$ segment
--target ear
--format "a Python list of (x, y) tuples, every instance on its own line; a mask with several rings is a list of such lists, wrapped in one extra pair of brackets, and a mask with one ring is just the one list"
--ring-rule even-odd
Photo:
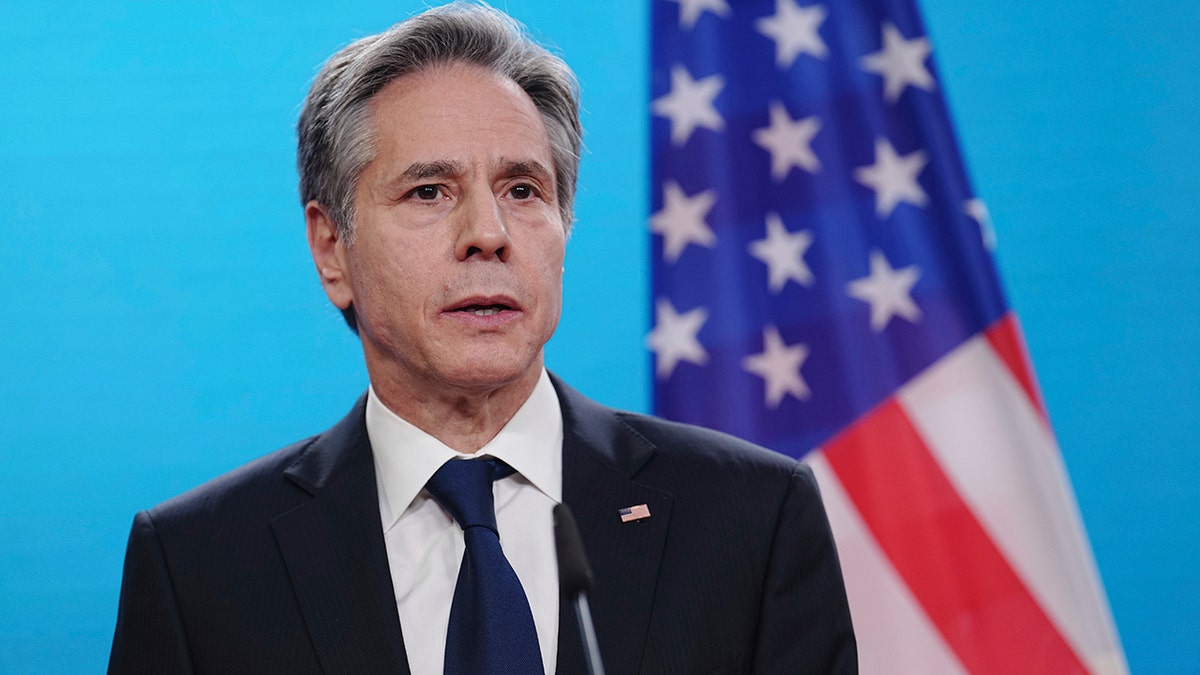
[(314, 200), (305, 205), (305, 214), (308, 242), (311, 254), (323, 287), (330, 301), (338, 308), (344, 310), (349, 307), (353, 300), (353, 292), (350, 283), (348, 260), (345, 243), (339, 235), (337, 226), (326, 207)]

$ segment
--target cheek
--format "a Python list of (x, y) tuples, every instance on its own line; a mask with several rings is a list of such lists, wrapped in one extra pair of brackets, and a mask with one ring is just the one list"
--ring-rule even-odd
[(362, 260), (356, 271), (356, 295), (364, 299), (373, 313), (394, 315), (420, 312), (420, 305), (428, 294), (428, 289), (421, 286), (421, 280), (431, 278), (430, 274), (416, 267), (417, 261), (404, 260), (399, 256), (376, 255)]
[(547, 251), (546, 258), (547, 262), (543, 272), (543, 285), (548, 307), (552, 310), (549, 317), (556, 325), (562, 313), (562, 291), (564, 258), (562, 249)]
[(561, 243), (553, 242), (547, 244), (540, 249), (537, 257), (538, 275), (544, 286), (561, 288), (564, 270), (565, 250)]

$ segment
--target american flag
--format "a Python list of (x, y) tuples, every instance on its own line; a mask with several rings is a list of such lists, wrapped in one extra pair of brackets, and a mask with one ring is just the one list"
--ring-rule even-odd
[(650, 512), (646, 503), (619, 509), (619, 515), (622, 523), (634, 522), (645, 519), (650, 517)]
[(913, 0), (846, 0), (822, 3), (791, 0), (654, 0), (652, 57), (652, 205), (654, 318), (647, 344), (655, 354), (655, 410), (661, 415), (726, 431), (808, 461), (818, 476), (843, 563), (864, 673), (1124, 673), (1127, 669), (1065, 471), (995, 267), (986, 208), (971, 192), (938, 82), (929, 41)]

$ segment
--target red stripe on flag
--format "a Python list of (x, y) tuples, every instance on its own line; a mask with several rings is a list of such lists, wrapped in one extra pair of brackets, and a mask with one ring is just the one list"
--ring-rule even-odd
[(958, 658), (971, 673), (1052, 673), (1056, 675), (1088, 672), (956, 491), (895, 399), (890, 400), (840, 434), (824, 451), (828, 461), (886, 555)]
[(1008, 312), (985, 331), (985, 336), (995, 352), (1004, 363), (1024, 390), (1032, 404), (1041, 414), (1043, 418), (1047, 418), (1046, 410), (1031, 369), (1027, 350), (1015, 314)]

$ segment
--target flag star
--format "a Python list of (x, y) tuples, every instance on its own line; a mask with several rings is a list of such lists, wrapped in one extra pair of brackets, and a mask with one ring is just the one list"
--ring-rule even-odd
[(805, 287), (814, 284), (814, 276), (804, 260), (804, 255), (813, 242), (813, 235), (807, 231), (788, 233), (778, 213), (769, 213), (766, 218), (767, 238), (749, 243), (750, 254), (767, 264), (769, 269), (769, 288), (774, 293), (780, 292), (790, 278)]
[(708, 360), (708, 354), (696, 337), (708, 317), (708, 310), (701, 306), (682, 314), (678, 314), (668, 299), (659, 298), (655, 306), (656, 320), (654, 329), (647, 338), (647, 346), (656, 353), (656, 374), (661, 379), (669, 378), (679, 361), (685, 361), (699, 365), (705, 365)]
[(702, 13), (707, 10), (719, 16), (724, 17), (729, 15), (730, 9), (725, 0), (671, 0), (680, 4), (679, 24), (682, 29), (691, 30), (695, 25)]
[(790, 394), (798, 400), (803, 401), (811, 398), (811, 391), (799, 371), (809, 355), (809, 347), (802, 343), (789, 346), (784, 343), (782, 338), (775, 326), (769, 324), (764, 330), (764, 352), (745, 357), (742, 362), (743, 369), (764, 379), (765, 387), (765, 404), (772, 409), (776, 409), (786, 394)]
[(928, 162), (927, 153), (919, 150), (901, 157), (886, 138), (877, 138), (875, 145), (876, 164), (856, 168), (854, 173), (855, 179), (876, 192), (876, 212), (882, 218), (888, 217), (900, 202), (906, 202), (916, 206), (924, 206), (929, 198), (918, 182), (918, 176)]
[(860, 62), (864, 70), (880, 75), (885, 78), (884, 98), (890, 103), (896, 102), (907, 86), (911, 85), (927, 91), (932, 91), (934, 87), (934, 78), (924, 64), (932, 49), (927, 38), (923, 37), (906, 40), (893, 23), (885, 22), (882, 31), (882, 50), (862, 57)]
[(912, 265), (899, 270), (893, 269), (883, 253), (877, 249), (870, 252), (870, 275), (847, 283), (847, 294), (854, 298), (869, 303), (871, 313), (870, 324), (873, 332), (881, 332), (893, 317), (897, 315), (915, 324), (923, 315), (911, 296), (911, 289), (920, 277), (919, 267)]
[(820, 119), (816, 115), (793, 121), (782, 103), (775, 101), (769, 105), (770, 125), (753, 131), (752, 137), (755, 143), (766, 150), (771, 154), (772, 176), (774, 180), (781, 181), (787, 176), (793, 166), (816, 174), (822, 165), (811, 147), (812, 139), (822, 127)]
[(656, 115), (671, 118), (671, 143), (676, 146), (683, 146), (696, 128), (701, 127), (720, 132), (724, 127), (724, 120), (714, 107), (714, 100), (724, 86), (724, 78), (719, 75), (713, 75), (697, 81), (693, 79), (685, 67), (676, 65), (671, 68), (671, 93), (654, 100), (652, 106), (653, 111)]
[(668, 181), (664, 186), (664, 201), (663, 208), (651, 216), (651, 231), (664, 236), (663, 257), (668, 262), (674, 263), (690, 243), (712, 248), (716, 239), (715, 235), (706, 223), (706, 217), (716, 201), (716, 190), (707, 190), (689, 198), (675, 181)]
[(759, 19), (755, 24), (758, 31), (776, 42), (776, 61), (779, 69), (789, 69), (800, 54), (806, 53), (820, 59), (826, 58), (828, 50), (818, 31), (828, 13), (823, 6), (800, 7), (792, 0), (776, 0), (776, 13), (772, 16)]
[(973, 198), (966, 201), (964, 205), (964, 210), (966, 214), (976, 221), (980, 229), (981, 236), (986, 247), (989, 251), (994, 251), (997, 245), (996, 236), (987, 206), (981, 199)]

